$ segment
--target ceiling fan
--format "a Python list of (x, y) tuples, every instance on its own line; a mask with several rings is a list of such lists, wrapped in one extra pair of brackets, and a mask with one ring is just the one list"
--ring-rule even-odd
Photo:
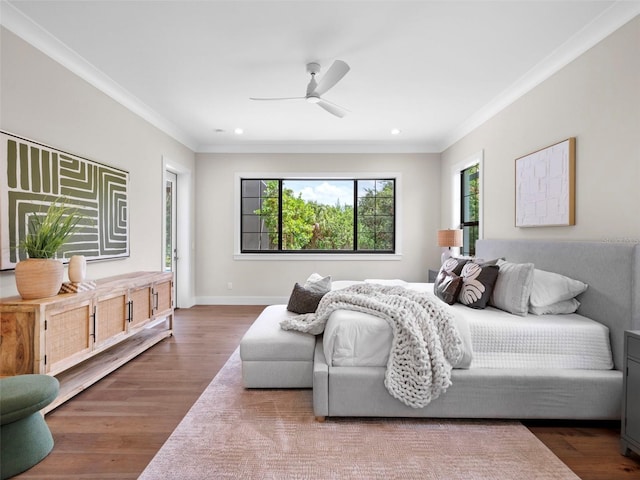
[(344, 117), (347, 111), (346, 109), (321, 97), (325, 93), (339, 82), (348, 72), (350, 68), (344, 61), (336, 60), (322, 77), (319, 84), (314, 77), (320, 72), (321, 66), (317, 63), (311, 63), (307, 64), (306, 68), (311, 77), (304, 97), (265, 98), (250, 98), (251, 100), (266, 101), (295, 100), (306, 100), (307, 102), (316, 104), (328, 112), (340, 118)]

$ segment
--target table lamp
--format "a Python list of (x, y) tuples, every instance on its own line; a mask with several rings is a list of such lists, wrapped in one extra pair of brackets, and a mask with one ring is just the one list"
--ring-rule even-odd
[(438, 242), (438, 246), (443, 247), (443, 251), (441, 257), (441, 265), (447, 259), (451, 257), (451, 247), (459, 247), (463, 246), (463, 231), (460, 229), (449, 229), (445, 230), (439, 230), (437, 233)]

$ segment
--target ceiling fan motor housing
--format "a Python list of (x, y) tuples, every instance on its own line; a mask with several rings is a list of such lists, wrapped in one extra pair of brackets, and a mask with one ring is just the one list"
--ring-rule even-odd
[(320, 64), (316, 63), (308, 63), (306, 67), (308, 73), (312, 75), (314, 75), (320, 72), (321, 68)]

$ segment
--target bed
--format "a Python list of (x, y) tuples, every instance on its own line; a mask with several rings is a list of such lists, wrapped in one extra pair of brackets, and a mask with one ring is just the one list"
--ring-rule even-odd
[[(384, 386), (386, 344), (383, 319), (377, 322), (358, 312), (335, 312), (357, 318), (351, 322), (328, 321), (323, 335), (316, 343), (313, 365), (313, 394), (314, 412), (317, 417), (348, 416), (557, 419), (586, 419), (611, 420), (620, 418), (622, 382), (623, 332), (640, 327), (640, 245), (631, 243), (561, 242), (518, 240), (480, 240), (477, 244), (477, 256), (486, 259), (502, 258), (515, 263), (533, 262), (536, 269), (559, 273), (588, 284), (588, 289), (577, 297), (580, 305), (576, 313), (564, 315), (547, 315), (519, 317), (491, 307), (464, 315), (473, 309), (457, 304), (451, 308), (468, 318), (467, 326), (474, 341), (471, 365), (453, 369), (451, 376), (452, 383), (445, 393), (422, 408), (409, 407), (392, 396)], [(526, 348), (532, 337), (543, 337), (542, 343), (530, 351)], [(511, 341), (526, 346), (515, 355), (507, 346)], [(432, 289), (431, 284), (410, 284), (407, 288)], [(341, 330), (349, 328), (356, 330), (356, 337)]]

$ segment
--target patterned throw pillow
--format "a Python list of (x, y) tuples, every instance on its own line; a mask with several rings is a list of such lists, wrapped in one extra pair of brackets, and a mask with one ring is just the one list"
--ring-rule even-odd
[(462, 258), (450, 257), (443, 263), (441, 267), (440, 272), (445, 271), (449, 273), (452, 273), (459, 276), (461, 273), (463, 268), (467, 263), (471, 261), (469, 258)]
[(458, 299), (459, 302), (471, 308), (483, 309), (486, 307), (493, 290), (500, 268), (496, 265), (480, 265), (476, 263), (470, 262), (465, 264), (461, 272), (462, 282), (462, 287)]
[(318, 305), (325, 293), (317, 293), (303, 287), (298, 283), (296, 283), (291, 294), (287, 307), (289, 311), (300, 314), (313, 313), (317, 310)]

